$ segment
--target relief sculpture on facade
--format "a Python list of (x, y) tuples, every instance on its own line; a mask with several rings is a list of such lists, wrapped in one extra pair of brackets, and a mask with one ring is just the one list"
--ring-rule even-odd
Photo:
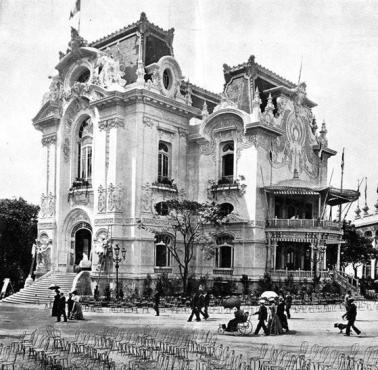
[(39, 239), (38, 238), (33, 246), (33, 250), (35, 250), (36, 256), (36, 268), (37, 272), (46, 272), (50, 270), (51, 266), (51, 255), (50, 257), (51, 251), (52, 241), (46, 234), (42, 234)]
[(111, 182), (107, 188), (100, 185), (98, 189), (98, 196), (97, 211), (98, 213), (115, 212), (119, 213), (124, 211), (124, 187), (120, 184), (114, 186)]
[(40, 218), (44, 218), (53, 217), (55, 214), (55, 197), (51, 192), (47, 195), (43, 194), (41, 196), (41, 207), (39, 215)]
[(93, 83), (98, 85), (104, 88), (114, 90), (118, 90), (122, 89), (126, 85), (126, 81), (123, 77), (124, 73), (121, 69), (119, 61), (110, 56), (104, 54), (98, 58), (96, 63), (94, 76), (93, 79)]

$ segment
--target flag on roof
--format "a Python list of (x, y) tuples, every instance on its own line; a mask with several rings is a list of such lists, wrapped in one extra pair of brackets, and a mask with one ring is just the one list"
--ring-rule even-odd
[(75, 3), (74, 7), (73, 8), (70, 12), (70, 16), (69, 19), (72, 19), (79, 11), (80, 13), (81, 4), (81, 0), (76, 0)]

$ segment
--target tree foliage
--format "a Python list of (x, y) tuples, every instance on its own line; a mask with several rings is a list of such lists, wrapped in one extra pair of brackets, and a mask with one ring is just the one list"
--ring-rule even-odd
[(378, 250), (372, 246), (372, 241), (368, 238), (364, 237), (360, 231), (356, 229), (354, 225), (350, 223), (344, 222), (343, 228), (344, 230), (344, 237), (345, 243), (342, 247), (341, 256), (341, 263), (345, 266), (351, 264), (353, 268), (355, 273), (355, 278), (357, 275), (357, 268), (362, 265), (370, 263), (371, 259), (378, 258)]
[(32, 260), (31, 249), (34, 242), (37, 236), (37, 227), (36, 220), (40, 207), (27, 203), (23, 198), (17, 199), (4, 199), (0, 200), (0, 286), (2, 285), (3, 279), (7, 277), (11, 279), (12, 284), (15, 290), (22, 288), (24, 283), (24, 279), (28, 274)]
[(196, 249), (200, 248), (208, 259), (214, 254), (215, 247), (215, 243), (214, 239), (210, 233), (212, 229), (208, 226), (220, 226), (225, 216), (219, 205), (206, 203), (201, 203), (189, 200), (180, 200), (174, 199), (166, 201), (169, 213), (166, 217), (168, 223), (165, 228), (152, 227), (142, 222), (139, 223), (139, 227), (154, 234), (169, 233), (172, 237), (172, 242), (167, 247), (177, 265), (182, 282), (184, 294), (186, 294), (187, 290), (190, 264), (195, 254)]

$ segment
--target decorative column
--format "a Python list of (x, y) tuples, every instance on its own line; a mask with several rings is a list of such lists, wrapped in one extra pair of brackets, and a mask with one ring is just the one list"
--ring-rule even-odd
[(339, 243), (337, 247), (338, 248), (337, 253), (337, 257), (336, 270), (339, 271), (340, 271), (341, 263), (341, 243)]
[(315, 255), (314, 250), (314, 245), (315, 244), (311, 243), (311, 272), (315, 271), (314, 270), (314, 263), (315, 263), (314, 259)]
[(273, 270), (276, 270), (276, 266), (277, 254), (277, 243), (278, 245), (277, 241), (274, 241), (273, 246), (273, 265), (272, 263)]

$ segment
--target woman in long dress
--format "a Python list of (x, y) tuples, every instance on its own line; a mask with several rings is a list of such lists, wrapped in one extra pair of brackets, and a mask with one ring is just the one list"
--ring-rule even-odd
[(71, 318), (75, 320), (84, 320), (82, 309), (82, 306), (80, 302), (80, 297), (79, 295), (75, 295), (71, 298), (74, 302), (72, 310)]
[(279, 335), (283, 333), (282, 325), (278, 316), (277, 315), (277, 308), (275, 300), (273, 299), (274, 300), (270, 300), (271, 306), (270, 304), (269, 311), (269, 320), (268, 318), (269, 333), (272, 335)]

